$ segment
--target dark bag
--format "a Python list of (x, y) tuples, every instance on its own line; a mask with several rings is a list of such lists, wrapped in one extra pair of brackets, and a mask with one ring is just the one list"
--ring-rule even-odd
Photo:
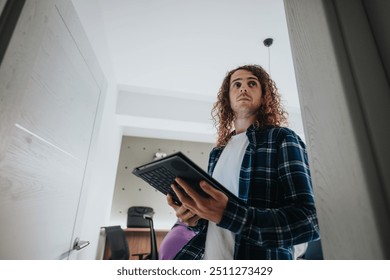
[(153, 208), (149, 207), (141, 206), (133, 206), (128, 209), (127, 222), (127, 227), (130, 228), (148, 228), (150, 227), (149, 220), (145, 219), (144, 220), (144, 215), (147, 215), (153, 218), (154, 212)]

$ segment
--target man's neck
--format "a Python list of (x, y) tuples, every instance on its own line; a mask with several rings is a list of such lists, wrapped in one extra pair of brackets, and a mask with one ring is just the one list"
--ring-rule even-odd
[(238, 134), (246, 131), (250, 125), (252, 125), (256, 120), (256, 115), (253, 115), (253, 116), (245, 118), (236, 118), (234, 121), (234, 126), (236, 134)]

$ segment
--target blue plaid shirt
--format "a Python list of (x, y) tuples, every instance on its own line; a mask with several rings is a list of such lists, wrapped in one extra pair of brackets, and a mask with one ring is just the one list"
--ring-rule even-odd
[[(278, 127), (266, 128), (256, 128), (253, 124), (246, 133), (250, 143), (246, 149), (240, 173), (239, 184), (239, 196), (241, 202), (228, 201), (226, 209), (218, 226), (229, 230), (236, 234), (235, 243), (234, 259), (293, 259), (293, 245), (313, 241), (319, 239), (319, 230), (314, 202), (312, 186), (305, 145), (299, 137), (291, 129)], [(198, 224), (203, 230), (196, 236), (176, 255), (175, 259), (203, 259), (208, 222), (203, 220)], [(212, 174), (224, 147), (216, 147), (210, 152), (208, 173)]]

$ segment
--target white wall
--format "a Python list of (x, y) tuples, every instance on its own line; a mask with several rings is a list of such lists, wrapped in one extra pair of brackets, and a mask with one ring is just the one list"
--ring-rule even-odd
[(108, 224), (115, 181), (116, 173), (122, 134), (122, 128), (116, 123), (115, 112), (117, 96), (116, 83), (115, 78), (112, 71), (111, 60), (108, 54), (104, 29), (102, 22), (100, 7), (97, 1), (93, 0), (72, 0), (88, 37), (107, 80), (107, 90), (100, 130), (94, 149), (95, 153), (91, 156), (89, 170), (90, 174), (88, 191), (82, 194), (86, 202), (81, 236), (83, 240), (87, 240), (92, 243), (77, 255), (77, 259), (95, 259), (98, 245), (99, 233), (100, 227)]

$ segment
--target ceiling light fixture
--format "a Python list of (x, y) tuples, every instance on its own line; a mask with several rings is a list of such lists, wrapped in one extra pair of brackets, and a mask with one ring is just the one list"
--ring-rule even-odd
[(268, 48), (268, 70), (270, 76), (271, 74), (271, 58), (270, 47), (273, 43), (273, 38), (268, 38), (263, 41), (264, 45)]
[(161, 159), (167, 156), (167, 153), (161, 152), (156, 152), (153, 157), (153, 160), (156, 160)]

